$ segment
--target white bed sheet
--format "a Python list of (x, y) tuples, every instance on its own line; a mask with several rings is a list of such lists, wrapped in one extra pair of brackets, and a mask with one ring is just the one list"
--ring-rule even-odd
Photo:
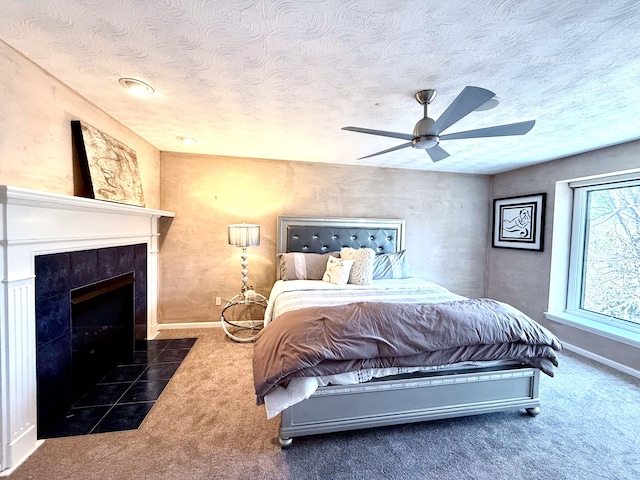
[(417, 278), (387, 280), (374, 280), (372, 285), (337, 285), (319, 280), (294, 280), (288, 281), (278, 280), (274, 285), (270, 294), (264, 322), (265, 326), (273, 319), (286, 312), (312, 306), (330, 306), (341, 305), (361, 301), (369, 301), (403, 303), (431, 303), (461, 300), (466, 298), (452, 292), (440, 285)]

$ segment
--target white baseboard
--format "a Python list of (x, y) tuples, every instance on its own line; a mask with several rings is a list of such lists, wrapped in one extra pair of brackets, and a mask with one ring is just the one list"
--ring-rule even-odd
[[(32, 450), (26, 455), (18, 461), (15, 465), (10, 468), (0, 471), (0, 477), (8, 477), (18, 469), (27, 459), (29, 457), (46, 441), (44, 440), (37, 440)], [(1, 469), (1, 464), (0, 467)]]
[(204, 322), (166, 323), (162, 323), (158, 324), (158, 330), (188, 329), (209, 328), (221, 328), (221, 325), (219, 321), (213, 322)]
[(640, 371), (634, 369), (627, 366), (611, 360), (605, 357), (598, 355), (586, 350), (567, 343), (562, 341), (563, 348), (600, 363), (617, 370), (635, 377), (640, 379)]
[[(221, 322), (217, 321), (210, 322), (204, 322), (166, 323), (157, 325), (157, 330), (185, 329), (212, 328), (221, 328)], [(255, 325), (252, 321), (236, 321), (235, 324), (240, 325)]]

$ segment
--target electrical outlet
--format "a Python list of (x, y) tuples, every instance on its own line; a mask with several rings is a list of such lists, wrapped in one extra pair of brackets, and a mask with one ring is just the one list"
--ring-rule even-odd
[(216, 297), (215, 301), (215, 305), (218, 306), (220, 306), (222, 302), (221, 299), (221, 297)]

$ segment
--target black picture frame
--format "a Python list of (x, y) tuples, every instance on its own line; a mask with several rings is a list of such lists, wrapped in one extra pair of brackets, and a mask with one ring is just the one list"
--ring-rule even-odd
[(496, 199), (493, 200), (493, 218), (492, 247), (497, 248), (506, 248), (537, 251), (543, 251), (544, 245), (544, 221), (545, 215), (546, 193), (535, 194)]

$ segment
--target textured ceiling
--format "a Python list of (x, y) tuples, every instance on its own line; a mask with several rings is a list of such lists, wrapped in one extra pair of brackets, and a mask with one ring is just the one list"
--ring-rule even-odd
[[(640, 105), (637, 87), (640, 83), (640, 2), (620, 0), (477, 0), (473, 1), (331, 0), (2, 0), (0, 38), (161, 150), (289, 160), (353, 164), (471, 173), (495, 173), (640, 138)], [(428, 112), (435, 119), (467, 84), (495, 91), (501, 103), (492, 110), (472, 113), (444, 133), (533, 119), (538, 123), (526, 136), (447, 141), (441, 144), (452, 156), (434, 165), (424, 151), (409, 148), (364, 160), (355, 159), (405, 142), (340, 130), (347, 125), (409, 133), (424, 112), (412, 95), (427, 87), (439, 91)], [(154, 96), (135, 98), (117, 84), (120, 77), (136, 77), (155, 87)], [(184, 147), (175, 137), (194, 136), (199, 143)]]

